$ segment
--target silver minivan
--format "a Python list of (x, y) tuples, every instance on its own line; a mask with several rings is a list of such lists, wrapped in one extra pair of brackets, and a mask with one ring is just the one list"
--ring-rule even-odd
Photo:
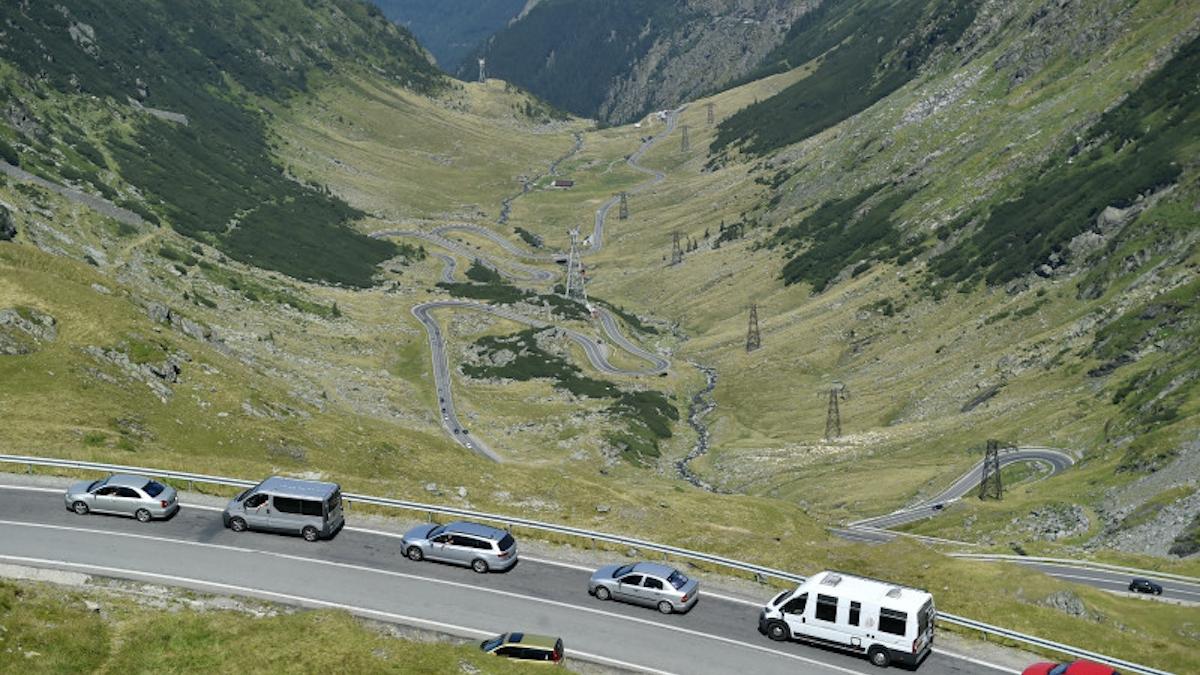
[(274, 476), (245, 491), (229, 502), (222, 515), (225, 526), (237, 532), (249, 529), (299, 534), (306, 540), (312, 542), (331, 536), (344, 524), (341, 493), (339, 484)]
[(460, 521), (441, 525), (426, 524), (410, 529), (401, 540), (401, 550), (410, 560), (417, 561), (427, 559), (467, 566), (479, 573), (508, 570), (517, 562), (518, 555), (515, 539), (507, 531), (481, 524)]

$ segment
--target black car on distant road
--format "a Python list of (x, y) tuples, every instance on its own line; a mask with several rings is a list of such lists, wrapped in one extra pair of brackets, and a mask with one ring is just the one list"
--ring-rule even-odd
[(1159, 584), (1144, 578), (1134, 578), (1130, 583), (1128, 588), (1130, 592), (1146, 593), (1156, 595), (1161, 595), (1163, 591), (1163, 587)]

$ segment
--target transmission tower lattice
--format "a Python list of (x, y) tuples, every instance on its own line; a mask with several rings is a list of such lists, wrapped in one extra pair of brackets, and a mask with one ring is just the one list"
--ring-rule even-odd
[(689, 126), (685, 123), (681, 128), (682, 137), (681, 138), (681, 152), (685, 153), (689, 151), (690, 147), (689, 134)]
[(479, 75), (478, 80), (481, 84), (486, 82), (486, 72), (485, 67), (486, 59), (482, 58), (478, 58), (479, 71)]
[(707, 114), (707, 122), (709, 126), (713, 126), (715, 123), (715, 105), (713, 102), (709, 102), (706, 104)]
[(629, 216), (629, 209), (627, 193), (623, 191), (620, 193), (619, 212), (619, 220), (626, 220)]
[(848, 391), (844, 384), (840, 383), (835, 383), (828, 391), (827, 415), (825, 429), (825, 440), (834, 440), (840, 437), (842, 433), (840, 410), (840, 401), (845, 400), (848, 396)]
[(979, 496), (981, 500), (990, 498), (998, 500), (1003, 500), (1003, 488), (1001, 475), (999, 454), (1001, 449), (1000, 443), (994, 439), (988, 439), (985, 456), (983, 464), (979, 489)]
[(569, 231), (571, 244), (568, 261), (567, 272), (566, 297), (587, 303), (587, 298), (585, 285), (586, 277), (586, 270), (581, 263), (578, 239), (578, 228)]
[(684, 253), (681, 242), (682, 242), (682, 236), (680, 232), (676, 231), (672, 233), (673, 242), (672, 247), (671, 260), (670, 265), (674, 266), (680, 264), (683, 259)]
[(748, 353), (761, 348), (761, 336), (758, 322), (757, 303), (752, 303), (749, 307), (749, 311), (748, 330), (746, 344), (746, 350)]

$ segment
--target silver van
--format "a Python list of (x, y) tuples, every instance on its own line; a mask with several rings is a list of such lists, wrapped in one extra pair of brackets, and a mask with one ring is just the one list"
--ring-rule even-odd
[(331, 536), (344, 524), (340, 486), (338, 484), (273, 476), (240, 494), (228, 504), (222, 515), (225, 526), (237, 532), (249, 529), (299, 534), (306, 540), (312, 542)]
[(479, 573), (507, 570), (517, 563), (518, 554), (516, 542), (510, 533), (504, 530), (475, 523), (459, 521), (441, 525), (420, 525), (408, 531), (401, 540), (401, 552), (414, 562), (426, 559), (467, 566)]

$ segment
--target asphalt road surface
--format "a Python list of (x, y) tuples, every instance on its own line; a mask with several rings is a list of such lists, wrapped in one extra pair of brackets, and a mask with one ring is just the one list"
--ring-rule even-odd
[[(297, 537), (225, 530), (216, 510), (186, 506), (171, 520), (142, 524), (130, 519), (95, 515), (77, 516), (65, 510), (60, 492), (0, 487), (0, 562), (61, 569), (310, 606), (341, 608), (366, 617), (429, 628), (474, 639), (515, 629), (554, 634), (563, 638), (569, 659), (585, 654), (589, 659), (656, 673), (780, 675), (881, 672), (859, 657), (795, 643), (774, 643), (756, 632), (759, 600), (749, 600), (708, 594), (686, 615), (660, 615), (656, 610), (597, 600), (585, 593), (590, 570), (526, 558), (506, 574), (477, 575), (469, 569), (404, 559), (396, 535), (353, 528), (353, 520), (332, 540), (310, 544)], [(929, 675), (1011, 672), (936, 651), (917, 670)]]
[[(895, 535), (880, 531), (938, 515), (947, 505), (965, 496), (978, 486), (982, 478), (983, 461), (980, 461), (943, 492), (915, 506), (899, 510), (892, 513), (853, 522), (834, 532), (845, 538), (866, 541), (888, 541)], [(1071, 456), (1060, 450), (1042, 447), (1024, 447), (1000, 455), (1000, 468), (1020, 462), (1037, 462), (1050, 465), (1050, 477), (1070, 467), (1074, 461)]]

